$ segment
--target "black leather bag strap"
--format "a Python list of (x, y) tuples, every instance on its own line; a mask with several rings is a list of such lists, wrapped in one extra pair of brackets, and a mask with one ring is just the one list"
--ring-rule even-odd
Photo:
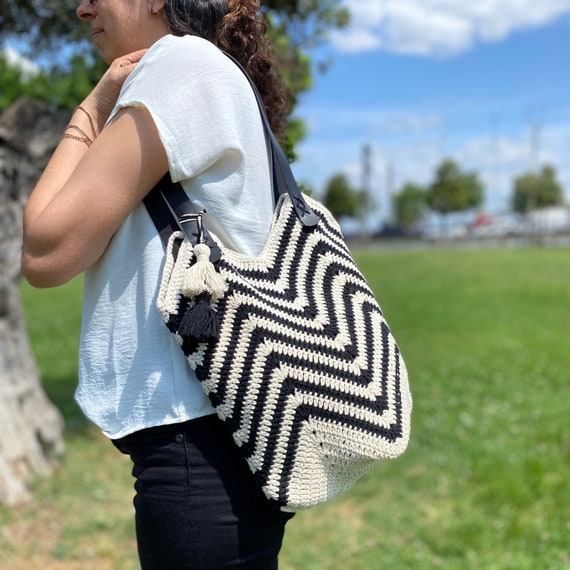
[(292, 172), (289, 162), (285, 154), (275, 136), (271, 128), (261, 96), (255, 84), (247, 72), (239, 62), (232, 56), (226, 53), (225, 55), (234, 62), (243, 73), (248, 80), (255, 96), (261, 116), (265, 133), (271, 149), (274, 187), (274, 192), (277, 197), (287, 192), (290, 197), (298, 218), (305, 226), (310, 227), (317, 225), (318, 218), (306, 202), (300, 190)]
[(181, 185), (172, 181), (168, 172), (143, 200), (146, 208), (165, 246), (173, 232), (182, 230), (193, 246), (200, 242), (206, 243), (210, 249), (210, 261), (215, 264), (221, 257), (221, 250), (202, 222), (202, 216), (207, 211), (198, 209), (188, 197)]
[[(168, 173), (149, 193), (144, 199), (144, 203), (162, 239), (166, 243), (172, 232), (181, 229), (185, 233), (192, 244), (196, 245), (200, 239), (210, 245), (211, 253), (210, 260), (214, 263), (220, 258), (221, 253), (218, 247), (206, 229), (202, 227), (201, 213), (187, 196), (180, 183), (173, 183)], [(317, 225), (319, 219), (306, 202), (298, 186), (293, 174), (288, 160), (272, 131), (261, 96), (254, 83), (242, 65), (232, 55), (224, 54), (234, 62), (247, 78), (255, 95), (261, 117), (266, 138), (270, 147), (273, 179), (273, 189), (276, 200), (284, 193), (288, 193), (298, 218), (305, 226), (310, 227)]]

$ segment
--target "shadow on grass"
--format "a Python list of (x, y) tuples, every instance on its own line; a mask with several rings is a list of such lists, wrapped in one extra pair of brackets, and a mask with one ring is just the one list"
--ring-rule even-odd
[(77, 382), (77, 378), (72, 376), (66, 377), (48, 377), (43, 378), (43, 385), (46, 393), (51, 402), (59, 409), (64, 419), (66, 432), (67, 431), (76, 433), (86, 431), (91, 425), (75, 401), (74, 397), (74, 393)]

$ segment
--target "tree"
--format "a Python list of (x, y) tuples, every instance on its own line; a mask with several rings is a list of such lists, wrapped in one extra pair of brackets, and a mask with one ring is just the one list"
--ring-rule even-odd
[(335, 218), (339, 219), (344, 216), (351, 217), (356, 217), (360, 212), (362, 204), (362, 193), (354, 189), (350, 184), (345, 175), (341, 174), (337, 174), (330, 179), (326, 187), (323, 203)]
[(426, 198), (428, 206), (433, 210), (444, 215), (453, 212), (465, 211), (478, 206), (482, 203), (483, 197), (483, 186), (478, 177), (475, 173), (462, 173), (458, 165), (452, 160), (448, 159), (443, 161), (437, 169), (434, 181), (428, 189)]
[(30, 486), (36, 475), (50, 473), (63, 449), (61, 413), (48, 400), (42, 388), (27, 337), (19, 295), (21, 234), (22, 230), (22, 206), (42, 167), (53, 151), (69, 117), (69, 113), (50, 114), (45, 104), (39, 102), (21, 101), (0, 115), (0, 503), (10, 505), (16, 504), (28, 499)]
[(514, 183), (514, 189), (512, 199), (512, 206), (514, 211), (520, 213), (527, 213), (534, 209), (563, 204), (563, 193), (562, 188), (556, 178), (556, 172), (554, 168), (550, 166), (544, 166), (539, 174), (527, 173), (517, 178)]
[(426, 208), (426, 190), (416, 184), (408, 183), (402, 189), (402, 190), (393, 197), (393, 203), (396, 220), (398, 225), (408, 230), (421, 220), (424, 215)]

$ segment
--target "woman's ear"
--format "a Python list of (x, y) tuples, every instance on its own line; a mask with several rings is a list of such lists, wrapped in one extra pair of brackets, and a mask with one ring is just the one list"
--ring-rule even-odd
[(165, 6), (166, 0), (152, 0), (149, 4), (149, 10), (152, 15), (157, 15), (163, 10)]

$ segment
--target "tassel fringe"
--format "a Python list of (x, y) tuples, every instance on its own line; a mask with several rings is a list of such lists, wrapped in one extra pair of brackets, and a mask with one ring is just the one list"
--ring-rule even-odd
[(196, 258), (196, 262), (187, 269), (184, 278), (182, 285), (182, 292), (186, 297), (193, 298), (203, 292), (209, 292), (212, 302), (214, 303), (223, 296), (227, 289), (227, 285), (222, 276), (216, 270), (214, 265), (209, 261), (210, 253), (210, 248), (204, 243), (199, 243), (194, 247), (194, 251)]
[(219, 326), (216, 311), (210, 306), (223, 296), (227, 288), (227, 284), (221, 275), (217, 272), (215, 267), (210, 261), (210, 248), (204, 243), (199, 243), (194, 247), (195, 261), (185, 272), (181, 289), (183, 294), (190, 299), (194, 299), (194, 303), (189, 305), (179, 325), (178, 334), (184, 338), (189, 338), (201, 342), (208, 342), (214, 340), (218, 337)]
[(199, 342), (208, 342), (217, 339), (219, 331), (219, 326), (216, 312), (212, 308), (210, 304), (210, 295), (207, 293), (201, 293), (196, 298), (195, 304), (187, 309), (178, 329), (178, 334), (184, 338), (190, 338)]

